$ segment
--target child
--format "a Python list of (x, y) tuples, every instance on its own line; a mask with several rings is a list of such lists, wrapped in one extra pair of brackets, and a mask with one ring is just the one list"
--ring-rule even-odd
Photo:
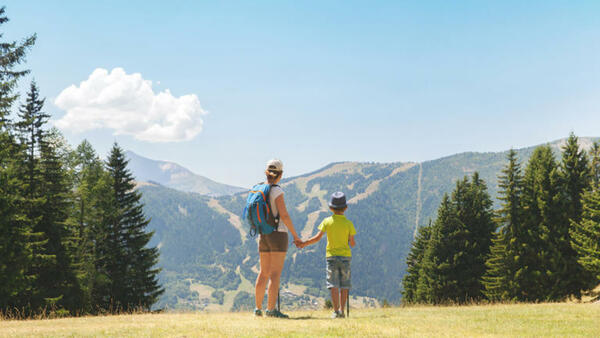
[[(344, 307), (348, 298), (348, 293), (351, 286), (351, 276), (350, 271), (351, 251), (350, 246), (354, 247), (355, 243), (354, 236), (356, 232), (352, 222), (347, 219), (344, 215), (345, 210), (347, 209), (346, 198), (343, 192), (335, 192), (331, 197), (329, 204), (330, 209), (333, 213), (333, 215), (324, 219), (318, 228), (321, 232), (299, 245), (299, 247), (304, 247), (318, 242), (326, 232), (327, 234), (326, 261), (327, 283), (327, 288), (331, 290), (331, 296), (334, 309), (333, 318), (344, 318)], [(340, 294), (339, 290), (341, 290), (341, 305), (340, 302)]]

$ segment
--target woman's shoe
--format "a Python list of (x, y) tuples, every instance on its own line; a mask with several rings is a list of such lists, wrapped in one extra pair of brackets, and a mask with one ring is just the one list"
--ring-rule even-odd
[(331, 317), (333, 319), (341, 318), (345, 318), (344, 313), (339, 311), (334, 311)]
[(262, 315), (262, 310), (257, 308), (255, 308), (254, 312), (254, 316), (257, 317), (263, 316)]
[(286, 314), (281, 313), (279, 310), (275, 309), (273, 310), (266, 310), (265, 315), (268, 317), (282, 318), (286, 319), (290, 317)]

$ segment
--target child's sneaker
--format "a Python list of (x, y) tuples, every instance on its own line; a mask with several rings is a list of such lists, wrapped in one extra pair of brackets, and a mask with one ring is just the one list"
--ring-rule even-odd
[(273, 310), (266, 310), (265, 315), (268, 317), (282, 318), (286, 319), (290, 317), (286, 314), (281, 313), (279, 310), (275, 309)]
[(263, 316), (262, 315), (262, 310), (257, 308), (255, 308), (254, 312), (254, 316), (257, 317)]

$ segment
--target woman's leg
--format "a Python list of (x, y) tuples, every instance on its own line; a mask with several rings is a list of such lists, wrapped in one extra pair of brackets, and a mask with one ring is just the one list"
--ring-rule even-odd
[(271, 252), (260, 252), (260, 270), (256, 280), (255, 287), (255, 303), (257, 309), (262, 309), (262, 303), (264, 298), (265, 290), (270, 274), (271, 256)]
[(333, 309), (336, 312), (340, 310), (339, 305), (340, 307), (340, 301), (339, 297), (340, 295), (339, 290), (340, 289), (335, 287), (330, 289), (332, 301)]
[(279, 288), (280, 279), (281, 273), (283, 269), (286, 255), (286, 252), (271, 252), (270, 263), (270, 270), (269, 277), (270, 281), (268, 291), (268, 303), (267, 310), (274, 310), (276, 305)]

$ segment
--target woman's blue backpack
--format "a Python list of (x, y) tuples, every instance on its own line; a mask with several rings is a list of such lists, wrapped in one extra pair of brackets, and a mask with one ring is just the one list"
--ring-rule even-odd
[(269, 201), (269, 195), (272, 187), (278, 186), (264, 183), (256, 185), (250, 190), (243, 213), (244, 217), (249, 224), (251, 228), (249, 232), (251, 236), (256, 236), (257, 231), (261, 234), (269, 234), (278, 228), (279, 220), (279, 216), (275, 217), (272, 212)]

